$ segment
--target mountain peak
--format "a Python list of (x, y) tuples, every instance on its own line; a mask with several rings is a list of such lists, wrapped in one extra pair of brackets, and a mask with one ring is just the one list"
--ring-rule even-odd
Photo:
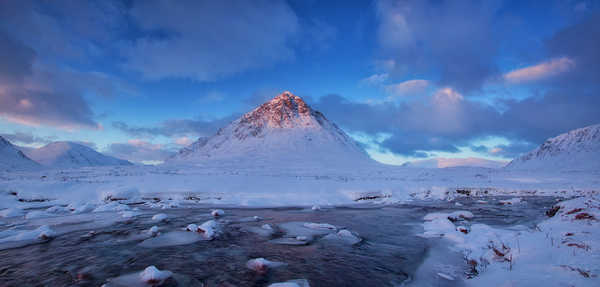
[(356, 143), (334, 124), (325, 118), (323, 114), (313, 109), (301, 98), (288, 91), (285, 91), (222, 128), (214, 136), (207, 138), (201, 138), (193, 144), (181, 150), (172, 160), (176, 161), (199, 162), (235, 162), (239, 164), (270, 166), (300, 166), (306, 164), (310, 165), (333, 166), (356, 164), (372, 163), (371, 159)]
[(256, 136), (268, 130), (279, 129), (302, 128), (319, 128), (326, 120), (321, 113), (313, 110), (306, 104), (302, 98), (294, 95), (290, 91), (285, 91), (274, 98), (242, 116), (239, 121), (239, 128), (234, 131), (235, 136), (241, 139), (250, 135)]

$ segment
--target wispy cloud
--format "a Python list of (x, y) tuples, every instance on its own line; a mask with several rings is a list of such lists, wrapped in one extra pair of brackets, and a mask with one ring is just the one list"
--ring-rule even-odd
[(511, 71), (505, 74), (504, 78), (507, 82), (516, 84), (523, 83), (533, 82), (550, 78), (569, 71), (575, 67), (575, 61), (567, 57), (562, 57), (549, 60), (535, 65), (522, 68)]
[(417, 79), (415, 80), (410, 80), (395, 84), (387, 85), (384, 88), (386, 92), (390, 95), (390, 98), (394, 98), (410, 96), (418, 95), (423, 94), (430, 84), (428, 80)]

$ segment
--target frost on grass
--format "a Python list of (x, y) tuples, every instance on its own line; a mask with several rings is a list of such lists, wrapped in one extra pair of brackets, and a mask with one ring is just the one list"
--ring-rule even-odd
[(423, 226), (425, 231), (422, 235), (426, 237), (440, 237), (442, 241), (448, 243), (450, 250), (458, 252), (463, 256), (466, 268), (470, 269), (466, 276), (472, 279), (464, 281), (467, 286), (528, 286), (532, 285), (549, 286), (600, 286), (600, 223), (597, 219), (600, 215), (600, 201), (597, 196), (586, 196), (558, 203), (547, 212), (548, 217), (533, 229), (522, 226), (514, 226), (507, 228), (497, 228), (482, 224), (471, 223), (464, 220), (457, 227), (449, 218), (450, 213), (433, 213), (426, 216)]

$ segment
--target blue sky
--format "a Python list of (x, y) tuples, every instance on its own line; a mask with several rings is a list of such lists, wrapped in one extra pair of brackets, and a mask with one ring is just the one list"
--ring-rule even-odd
[(231, 120), (284, 90), (289, 90), (305, 99), (365, 146), (373, 157), (384, 162), (398, 164), (411, 160), (438, 157), (477, 157), (499, 160), (508, 160), (540, 144), (544, 139), (572, 129), (600, 122), (599, 80), (600, 76), (600, 3), (595, 1), (247, 1), (1, 1), (0, 7), (0, 134), (19, 145), (38, 146), (58, 139), (84, 142), (106, 153), (138, 162), (158, 162), (200, 136), (208, 136)]

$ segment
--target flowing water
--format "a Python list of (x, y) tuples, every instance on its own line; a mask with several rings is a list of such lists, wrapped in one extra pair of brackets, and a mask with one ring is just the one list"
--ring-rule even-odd
[[(471, 221), (496, 226), (509, 226), (517, 224), (532, 226), (543, 218), (545, 210), (556, 201), (552, 197), (527, 197), (526, 203), (513, 206), (502, 206), (497, 203), (499, 198), (488, 198), (488, 204), (465, 199), (460, 207), (448, 202), (422, 202), (374, 208), (365, 206), (329, 208), (320, 211), (298, 208), (258, 209), (229, 208), (219, 220), (224, 223), (223, 234), (211, 241), (203, 240), (181, 245), (170, 242), (159, 244), (141, 244), (145, 240), (157, 240), (139, 237), (140, 233), (154, 225), (159, 226), (161, 234), (157, 238), (173, 232), (179, 232), (190, 223), (201, 223), (211, 219), (208, 208), (185, 208), (156, 211), (142, 209), (142, 214), (128, 221), (104, 227), (75, 231), (60, 235), (48, 242), (10, 249), (0, 250), (0, 286), (100, 286), (112, 278), (140, 271), (151, 265), (175, 273), (177, 280), (166, 281), (168, 286), (264, 286), (293, 279), (307, 279), (311, 286), (400, 286), (417, 282), (429, 273), (418, 270), (437, 241), (416, 236), (422, 232), (423, 217), (426, 213), (469, 209), (475, 216)], [(359, 233), (363, 241), (354, 245), (316, 238), (308, 245), (296, 246), (276, 244), (270, 241), (284, 235), (280, 232), (266, 236), (247, 231), (252, 227), (259, 227), (267, 223), (274, 227), (287, 222), (308, 222), (327, 223)], [(245, 267), (247, 260), (259, 257), (287, 263), (287, 266), (272, 269), (265, 273), (258, 273)], [(423, 281), (432, 286), (459, 286), (461, 280), (451, 281), (433, 277)], [(151, 216), (159, 212), (167, 213), (169, 221), (158, 223), (152, 222)], [(467, 267), (457, 255), (455, 259), (439, 258), (447, 263)], [(261, 221), (246, 220), (254, 216), (262, 217)], [(1, 232), (7, 226), (0, 226)]]

